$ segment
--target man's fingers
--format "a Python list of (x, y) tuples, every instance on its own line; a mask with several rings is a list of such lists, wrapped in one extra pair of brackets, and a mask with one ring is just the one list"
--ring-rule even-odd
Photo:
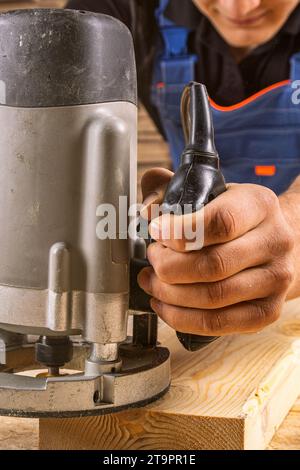
[(279, 232), (270, 227), (267, 231), (263, 225), (255, 231), (250, 231), (245, 236), (224, 244), (217, 245), (206, 247), (201, 250), (189, 253), (179, 253), (158, 243), (151, 244), (148, 249), (148, 258), (158, 277), (164, 282), (171, 284), (189, 284), (201, 282), (213, 282), (228, 278), (248, 268), (265, 264), (272, 260), (286, 253), (286, 244), (280, 239), (278, 239)]
[(270, 215), (270, 211), (279, 205), (278, 199), (274, 193), (268, 189), (249, 184), (243, 185), (233, 185), (224, 193), (218, 197), (205, 207), (204, 213), (205, 233), (205, 246), (207, 246), (219, 243), (224, 243), (238, 238), (258, 226)]
[(147, 220), (151, 220), (151, 218), (156, 216), (151, 213), (151, 205), (161, 205), (163, 201), (164, 195), (166, 191), (167, 186), (173, 176), (172, 172), (166, 169), (160, 168), (155, 168), (148, 171), (143, 175), (141, 183), (143, 196), (143, 207), (141, 211), (141, 216)]
[(143, 197), (146, 198), (150, 193), (154, 192), (159, 188), (166, 187), (173, 176), (175, 174), (169, 170), (162, 168), (153, 168), (144, 174), (141, 181)]
[(170, 285), (161, 281), (151, 268), (146, 269), (139, 275), (139, 284), (150, 296), (166, 304), (181, 307), (200, 309), (217, 309), (255, 299), (262, 299), (270, 296), (275, 292), (279, 293), (287, 290), (290, 281), (290, 277), (287, 270), (284, 270), (274, 267), (269, 266), (265, 268), (254, 268), (245, 271), (225, 280), (211, 283), (204, 283), (185, 285)]
[(164, 215), (152, 221), (149, 228), (151, 237), (176, 251), (180, 252), (191, 251), (191, 234), (193, 234), (199, 246), (195, 246), (195, 249), (201, 249), (201, 245), (208, 246), (227, 242), (238, 238), (261, 224), (269, 214), (275, 212), (279, 203), (278, 199), (274, 193), (268, 189), (249, 184), (229, 186), (228, 190), (219, 196), (205, 207), (192, 215), (188, 214), (181, 217)]
[(277, 297), (273, 299), (260, 300), (253, 302), (246, 302), (223, 308), (217, 310), (193, 309), (177, 307), (160, 302), (155, 299), (151, 299), (151, 305), (153, 309), (160, 317), (164, 321), (171, 327), (179, 332), (207, 336), (224, 336), (232, 334), (245, 333), (251, 333), (259, 331), (279, 318), (284, 298)]

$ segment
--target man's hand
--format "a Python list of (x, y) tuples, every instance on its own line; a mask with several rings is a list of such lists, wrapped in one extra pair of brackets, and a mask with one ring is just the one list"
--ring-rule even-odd
[[(165, 322), (178, 331), (200, 335), (219, 336), (237, 333), (256, 332), (278, 319), (284, 302), (294, 281), (295, 265), (295, 231), (282, 207), (287, 208), (289, 204), (281, 204), (277, 196), (270, 190), (259, 185), (244, 184), (227, 186), (229, 190), (204, 207), (204, 247), (198, 251), (186, 252), (187, 241), (184, 237), (180, 240), (171, 237), (164, 241), (161, 229), (164, 216), (154, 219), (150, 225), (150, 234), (157, 242), (148, 247), (148, 257), (152, 267), (144, 269), (139, 276), (138, 282), (143, 289), (152, 296), (152, 307)], [(144, 215), (149, 216), (151, 204), (161, 203), (166, 186), (173, 174), (165, 170), (154, 169), (144, 175), (142, 183), (145, 207)], [(197, 217), (203, 217), (200, 211), (194, 214), (190, 223), (195, 225)], [(173, 223), (175, 226), (179, 219), (174, 216)]]

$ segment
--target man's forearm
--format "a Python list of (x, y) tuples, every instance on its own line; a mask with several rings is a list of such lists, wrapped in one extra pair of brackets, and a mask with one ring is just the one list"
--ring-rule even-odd
[(288, 224), (291, 228), (294, 233), (295, 244), (294, 253), (294, 261), (296, 270), (294, 282), (292, 284), (288, 294), (288, 298), (292, 299), (300, 296), (300, 175), (297, 178), (287, 191), (280, 196), (279, 199), (281, 207)]

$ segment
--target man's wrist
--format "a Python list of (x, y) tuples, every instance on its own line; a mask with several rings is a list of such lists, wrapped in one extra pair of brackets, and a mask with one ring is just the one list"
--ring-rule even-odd
[(286, 192), (279, 196), (279, 201), (283, 214), (285, 217), (287, 222), (296, 233), (296, 234), (300, 234), (300, 212), (299, 207), (300, 209), (300, 175), (289, 188)]
[(300, 296), (300, 264), (297, 262), (300, 258), (300, 188), (300, 178), (299, 176), (286, 192), (279, 196), (279, 201), (283, 215), (288, 225), (293, 237), (295, 242), (295, 246), (294, 250), (293, 255), (296, 271), (294, 280), (289, 290), (287, 299), (292, 299)]

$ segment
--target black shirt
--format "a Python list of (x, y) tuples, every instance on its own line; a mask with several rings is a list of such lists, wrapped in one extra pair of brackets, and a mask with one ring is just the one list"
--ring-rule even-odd
[[(196, 68), (196, 80), (200, 81), (206, 85), (210, 96), (220, 105), (226, 106), (234, 104), (275, 83), (289, 78), (290, 70), (290, 59), (293, 54), (300, 51), (300, 5), (295, 9), (279, 33), (268, 42), (254, 49), (247, 57), (237, 64), (228, 45), (215, 29), (210, 22), (196, 7), (191, 0), (170, 0), (165, 15), (179, 25), (190, 27), (189, 48), (190, 52), (196, 54), (199, 58)], [(138, 75), (139, 97), (162, 132), (157, 113), (151, 104), (150, 95), (155, 47), (159, 33), (156, 24), (154, 13), (159, 0), (70, 0), (66, 8), (82, 9), (106, 14), (116, 17), (127, 25), (133, 34), (135, 44)]]

